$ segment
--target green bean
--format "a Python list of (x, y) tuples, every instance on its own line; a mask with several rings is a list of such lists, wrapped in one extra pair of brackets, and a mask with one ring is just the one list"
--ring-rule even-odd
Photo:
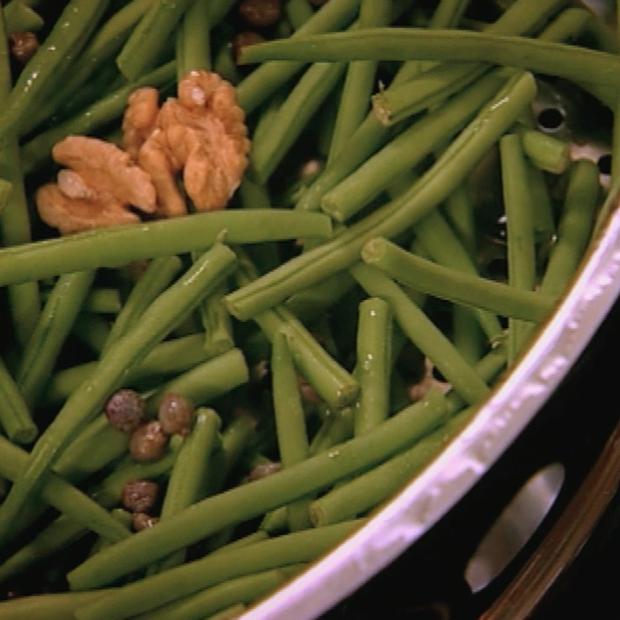
[(333, 448), (351, 439), (354, 435), (354, 425), (355, 411), (353, 407), (347, 407), (333, 411), (327, 408), (325, 411), (325, 418), (321, 426), (315, 435), (310, 445), (310, 455), (314, 456), (321, 453), (330, 451)]
[[(309, 448), (305, 418), (302, 402), (297, 383), (297, 378), (291, 354), (286, 337), (281, 331), (274, 335), (271, 365), (273, 376), (273, 397), (277, 439), (281, 463), (284, 468), (290, 467), (308, 458), (309, 454)], [(310, 527), (308, 508), (310, 503), (310, 498), (303, 498), (287, 506), (289, 526), (292, 532)]]
[(25, 620), (37, 618), (45, 618), (45, 620), (67, 620), (75, 610), (87, 603), (93, 602), (106, 595), (105, 590), (79, 593), (61, 593), (29, 596), (6, 601), (0, 602), (0, 610), (3, 620)]
[(11, 0), (3, 9), (6, 32), (7, 35), (18, 33), (38, 31), (44, 26), (44, 20), (32, 8), (26, 5), (20, 0)]
[(85, 134), (91, 134), (101, 127), (118, 118), (123, 114), (129, 96), (136, 89), (144, 86), (161, 87), (171, 82), (175, 76), (175, 62), (169, 62), (133, 83), (122, 87), (92, 104), (72, 118), (53, 127), (37, 136), (25, 144), (21, 149), (22, 168), (25, 174), (33, 172), (49, 161), (52, 149), (55, 144), (70, 135)]
[(575, 82), (609, 106), (613, 106), (617, 102), (619, 84), (616, 78), (619, 61), (615, 56), (607, 53), (548, 41), (532, 40), (521, 37), (462, 31), (434, 31), (419, 29), (377, 28), (358, 31), (312, 35), (296, 40), (273, 41), (245, 48), (242, 53), (242, 62), (261, 62), (267, 60), (307, 60), (312, 57), (313, 62), (342, 62), (362, 60), (407, 60), (412, 58), (428, 60), (452, 60), (455, 56), (465, 62), (487, 62), (519, 68), (534, 72), (560, 77)]
[(267, 513), (261, 522), (259, 531), (263, 531), (269, 535), (280, 534), (288, 531), (288, 511), (286, 506), (282, 506)]
[[(275, 62), (264, 64), (255, 70), (240, 83), (237, 88), (237, 95), (240, 106), (249, 114), (265, 101), (280, 87), (304, 67), (303, 63)], [(291, 38), (334, 30), (344, 27), (355, 18), (361, 0), (330, 0), (316, 12), (314, 16), (293, 34)]]
[(77, 433), (103, 406), (110, 393), (117, 388), (126, 369), (144, 357), (178, 322), (181, 317), (186, 316), (205, 294), (233, 269), (235, 255), (223, 245), (216, 245), (177, 282), (158, 298), (143, 315), (142, 320), (135, 328), (116, 343), (101, 361), (93, 378), (85, 382), (72, 395), (53, 421), (34, 446), (27, 466), (15, 482), (8, 496), (0, 508), (0, 540), (6, 537), (17, 514), (45, 480), (50, 468)]
[(0, 358), (0, 424), (6, 436), (15, 443), (26, 444), (32, 443), (38, 435), (38, 430), (32, 418), (31, 414), (17, 385), (5, 365), (4, 361)]
[(205, 333), (204, 348), (209, 358), (220, 355), (233, 348), (235, 344), (231, 318), (223, 302), (223, 298), (229, 291), (228, 283), (222, 283), (217, 290), (201, 303), (199, 307), (200, 316)]
[(534, 96), (536, 90), (535, 81), (531, 74), (524, 74), (512, 80), (459, 136), (423, 177), (407, 192), (400, 198), (384, 206), (319, 247), (291, 260), (262, 277), (227, 296), (226, 300), (230, 313), (242, 321), (257, 313), (280, 302), (297, 291), (308, 288), (337, 272), (346, 269), (356, 261), (364, 244), (373, 237), (380, 236), (392, 237), (411, 226), (434, 208), (460, 185), (475, 164), (504, 132)]
[(138, 616), (136, 620), (200, 620), (207, 614), (213, 613), (239, 603), (250, 603), (274, 590), (289, 579), (291, 575), (290, 570), (274, 569), (232, 579), (226, 582), (207, 589), (148, 613)]
[(271, 131), (266, 134), (263, 140), (254, 142), (253, 148), (250, 160), (259, 181), (264, 184), (273, 173), (313, 116), (340, 79), (345, 70), (346, 66), (342, 64), (322, 63), (315, 63), (306, 72), (277, 111), (275, 117), (270, 125)]
[(138, 224), (132, 224), (78, 233), (73, 235), (0, 250), (0, 285), (31, 281), (74, 271), (106, 267), (112, 268), (125, 265), (135, 260), (164, 256), (209, 248), (223, 236), (228, 244), (258, 243), (271, 240), (294, 239), (301, 237), (328, 237), (332, 234), (330, 220), (326, 215), (293, 213), (287, 210), (269, 209), (231, 210), (194, 214), (183, 217)]
[[(122, 387), (127, 387), (146, 378), (176, 374), (183, 372), (210, 358), (204, 350), (204, 335), (196, 334), (165, 341), (158, 345), (135, 367), (131, 369), (125, 378)], [(50, 381), (45, 397), (47, 403), (56, 403), (65, 401), (75, 389), (95, 371), (97, 365), (96, 361), (82, 364), (57, 372)]]
[(363, 262), (378, 268), (402, 284), (438, 297), (477, 308), (483, 308), (504, 316), (529, 321), (539, 322), (545, 319), (553, 309), (556, 303), (555, 297), (517, 288), (439, 265), (405, 251), (385, 239), (374, 239), (367, 243), (362, 252)]
[(23, 352), (18, 369), (16, 381), (26, 404), (31, 408), (36, 405), (52, 373), (59, 355), (71, 331), (78, 314), (91, 287), (95, 276), (95, 271), (82, 271), (61, 276), (58, 280), (44, 308), (33, 334)]
[(211, 555), (218, 553), (224, 553), (234, 549), (238, 549), (242, 547), (269, 539), (269, 535), (266, 531), (258, 530), (254, 532), (227, 544), (211, 552)]
[[(224, 582), (231, 579), (300, 562), (311, 561), (341, 541), (363, 522), (353, 521), (329, 527), (295, 533), (215, 554), (120, 588), (100, 600), (100, 604), (88, 604), (78, 611), (76, 617), (80, 620), (110, 619), (122, 620), (193, 594), (198, 591)], [(247, 485), (247, 489), (255, 487), (263, 481), (257, 481)], [(102, 553), (97, 558), (92, 558), (89, 562), (101, 559)], [(110, 554), (112, 547), (103, 554)], [(165, 527), (161, 522), (157, 527)]]
[(444, 213), (451, 227), (466, 250), (470, 259), (476, 255), (477, 241), (476, 226), (474, 216), (474, 207), (466, 184), (462, 184), (447, 198), (444, 207)]
[[(206, 482), (213, 474), (210, 467), (211, 454), (217, 442), (221, 420), (213, 409), (199, 408), (196, 413), (195, 425), (191, 433), (184, 441), (180, 449), (171, 473), (160, 514), (160, 520), (168, 519), (203, 498)], [(159, 563), (149, 568), (148, 575), (167, 570), (185, 562), (185, 551), (181, 550), (169, 556)]]
[(434, 12), (428, 27), (431, 29), (453, 28), (457, 26), (467, 7), (470, 4), (470, 0), (441, 0)]
[[(293, 501), (379, 463), (412, 444), (419, 437), (425, 435), (445, 420), (445, 400), (440, 393), (435, 393), (432, 401), (397, 414), (369, 433), (339, 445), (337, 449), (318, 454), (296, 465), (249, 484), (232, 489), (201, 501), (168, 521), (134, 535), (130, 540), (117, 544), (81, 565), (68, 575), (72, 589), (88, 589), (101, 586), (207, 536), (230, 524), (241, 522)], [(165, 574), (170, 577), (172, 570)]]
[(204, 620), (234, 620), (240, 617), (247, 608), (246, 605), (240, 603), (231, 606), (215, 614), (202, 619)]
[(444, 335), (408, 297), (395, 283), (377, 269), (360, 263), (353, 266), (350, 270), (352, 274), (369, 295), (382, 298), (388, 302), (400, 327), (410, 340), (429, 358), (463, 398), (470, 404), (480, 403), (488, 394), (490, 389), (458, 352)]
[[(68, 516), (62, 515), (52, 522), (0, 565), (0, 582), (23, 572), (36, 563), (42, 561), (65, 548), (87, 534), (89, 529), (77, 521)], [(120, 466), (91, 491), (92, 498), (105, 508), (109, 509), (120, 502), (123, 488), (128, 481), (136, 479), (155, 479), (166, 475), (174, 463), (178, 449), (178, 442), (172, 441), (167, 453), (160, 460), (150, 463), (133, 463)]]
[(126, 300), (121, 311), (112, 326), (101, 355), (104, 355), (116, 341), (133, 328), (140, 320), (145, 310), (155, 299), (160, 294), (168, 287), (182, 269), (182, 262), (177, 255), (159, 257), (153, 260), (134, 286)]
[[(433, 261), (450, 268), (471, 276), (478, 277), (478, 271), (472, 259), (451, 229), (439, 211), (434, 211), (418, 222), (414, 229), (418, 238), (424, 245)], [(496, 316), (489, 312), (476, 310), (475, 314), (478, 321), (489, 341), (493, 341), (501, 337), (503, 333), (502, 327)]]
[(116, 62), (119, 69), (126, 78), (131, 81), (137, 80), (141, 75), (157, 66), (157, 62), (170, 36), (179, 22), (194, 0), (161, 0), (150, 6), (137, 25), (117, 57)]
[(18, 134), (20, 125), (36, 102), (44, 100), (46, 93), (52, 90), (56, 80), (58, 69), (62, 66), (81, 49), (90, 34), (109, 5), (109, 0), (71, 0), (65, 7), (45, 41), (28, 63), (18, 78), (0, 118), (0, 134), (5, 135), (9, 132)]
[(118, 289), (114, 288), (102, 288), (98, 287), (91, 290), (87, 296), (82, 307), (84, 311), (102, 314), (118, 314), (122, 307), (121, 298)]
[(110, 329), (107, 321), (98, 315), (82, 313), (77, 318), (73, 327), (73, 334), (91, 349), (98, 354), (102, 351), (109, 336)]
[(525, 130), (521, 135), (523, 149), (525, 153), (536, 166), (542, 170), (555, 174), (561, 174), (566, 171), (570, 163), (570, 146), (568, 143), (538, 131), (530, 130)]
[[(202, 501), (166, 522), (159, 523), (157, 528), (142, 531), (127, 541), (117, 544), (81, 565), (68, 575), (72, 589), (86, 589), (101, 586), (209, 535), (230, 524), (244, 521), (328, 486), (355, 473), (368, 469), (408, 446), (444, 421), (446, 409), (445, 400), (440, 393), (434, 392), (432, 398), (418, 407), (414, 407), (392, 417), (379, 427), (366, 434), (339, 445), (337, 449), (318, 454), (295, 466), (281, 471), (247, 485), (235, 488)], [(170, 576), (172, 571), (165, 573)]]
[[(347, 143), (349, 139), (365, 118), (369, 110), (370, 98), (374, 90), (377, 66), (377, 62), (353, 62), (348, 65), (346, 78), (344, 84), (327, 160), (329, 162)], [(373, 27), (387, 26), (390, 22), (392, 14), (391, 5), (392, 3), (386, 0), (362, 0), (360, 5), (359, 26), (362, 29)]]
[(313, 17), (314, 11), (308, 2), (308, 0), (289, 0), (286, 4), (284, 8), (285, 13), (294, 30), (297, 30)]
[[(110, 511), (110, 515), (128, 530), (132, 528), (133, 516), (131, 512), (121, 508), (116, 508)], [(98, 537), (92, 546), (89, 552), (89, 556), (97, 553), (108, 546), (113, 543), (101, 537)]]
[(177, 82), (191, 71), (198, 70), (211, 71), (210, 31), (211, 27), (209, 10), (210, 0), (193, 0), (193, 4), (189, 6), (181, 20), (181, 24), (176, 35)]
[(468, 363), (473, 363), (481, 357), (487, 343), (474, 311), (466, 307), (458, 305), (454, 305), (452, 311), (452, 331), (451, 338), (455, 347)]
[(304, 323), (324, 314), (328, 309), (335, 304), (354, 288), (355, 282), (347, 272), (341, 272), (325, 280), (316, 286), (299, 292), (293, 295), (285, 302), (284, 306), (294, 314), (300, 321)]
[(562, 295), (577, 271), (585, 252), (588, 243), (591, 237), (593, 216), (598, 203), (599, 190), (598, 179), (599, 173), (597, 165), (587, 160), (581, 160), (575, 163), (570, 175), (570, 180), (558, 229), (558, 235), (557, 240), (551, 250), (551, 255), (540, 286), (540, 292), (544, 294), (557, 295)]
[(412, 169), (439, 146), (455, 134), (474, 117), (482, 105), (495, 95), (504, 81), (496, 72), (481, 79), (463, 93), (453, 98), (437, 110), (430, 113), (404, 131), (363, 164), (353, 173), (325, 194), (321, 201), (321, 208), (338, 221), (344, 222), (376, 198), (400, 174)]
[[(274, 338), (276, 333), (281, 332), (285, 334), (296, 366), (309, 382), (332, 408), (337, 410), (353, 403), (357, 397), (359, 390), (357, 382), (339, 363), (335, 361), (296, 317), (287, 309), (281, 305), (273, 309), (268, 310), (255, 317), (255, 321), (270, 340)], [(255, 268), (248, 259), (241, 254), (240, 269), (237, 274), (238, 283), (246, 284), (254, 280), (257, 274)]]
[[(85, 526), (103, 536), (117, 541), (129, 536), (129, 532), (124, 528), (96, 503), (56, 474), (51, 473), (41, 488), (42, 499), (48, 504), (77, 520)], [(29, 457), (28, 453), (11, 443), (5, 438), (0, 436), (0, 474), (14, 483), (22, 477), (27, 469)]]
[(536, 205), (533, 216), (535, 233), (537, 241), (546, 246), (551, 242), (556, 233), (556, 228), (554, 210), (549, 191), (549, 188), (543, 171), (530, 163), (528, 167), (529, 190), (532, 198), (532, 204)]
[(322, 527), (350, 519), (378, 506), (398, 492), (405, 484), (409, 483), (450, 443), (472, 418), (477, 409), (476, 407), (469, 407), (441, 427), (422, 439), (410, 448), (368, 472), (336, 488), (320, 498), (314, 501), (310, 509), (313, 522), (316, 527)]
[[(14, 132), (0, 132), (0, 178), (9, 183), (10, 187), (4, 208), (0, 211), (0, 244), (10, 246), (30, 242), (31, 236), (29, 211), (25, 194), (17, 138)], [(33, 332), (39, 316), (40, 304), (38, 287), (35, 283), (9, 287), (8, 297), (12, 323), (18, 345), (25, 346)], [(0, 46), (0, 107), (4, 110), (9, 106), (12, 81), (7, 40), (3, 34)], [(4, 11), (0, 11), (0, 32), (5, 33)]]
[(64, 102), (71, 99), (109, 58), (118, 52), (126, 37), (154, 0), (133, 0), (120, 9), (102, 25), (89, 43), (79, 56), (66, 79), (43, 105), (38, 105), (34, 112), (29, 118), (25, 118), (21, 126), (20, 135), (26, 135), (52, 114), (57, 107)]
[(243, 353), (238, 349), (233, 349), (197, 365), (163, 385), (149, 398), (146, 404), (147, 411), (150, 415), (155, 416), (162, 398), (168, 392), (174, 392), (182, 394), (191, 400), (196, 406), (208, 404), (213, 400), (238, 386), (246, 383), (249, 379), (249, 371)]
[[(519, 135), (511, 134), (503, 137), (500, 141), (500, 152), (504, 206), (507, 224), (508, 270), (509, 286), (522, 291), (533, 291), (536, 283), (536, 255), (533, 218), (534, 211), (529, 190), (528, 173)], [(519, 352), (525, 344), (531, 328), (513, 316), (509, 321), (508, 339), (509, 345), (509, 364), (513, 363)]]
[(360, 383), (361, 393), (355, 408), (355, 436), (360, 435), (376, 427), (388, 417), (389, 409), (390, 379), (392, 368), (392, 317), (390, 307), (383, 299), (372, 298), (362, 302), (359, 307), (359, 317), (357, 337), (357, 360), (354, 374)]
[(0, 179), (0, 214), (4, 210), (10, 198), (13, 187), (13, 183), (4, 179)]

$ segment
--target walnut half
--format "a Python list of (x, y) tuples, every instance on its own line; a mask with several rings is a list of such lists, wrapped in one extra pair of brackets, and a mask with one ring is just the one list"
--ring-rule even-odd
[[(157, 190), (160, 213), (167, 216), (181, 215), (188, 211), (177, 184), (176, 174), (181, 171), (185, 190), (198, 211), (223, 209), (238, 186), (247, 167), (250, 145), (244, 120), (244, 113), (237, 103), (234, 87), (213, 72), (193, 71), (178, 83), (178, 98), (168, 98), (159, 111), (153, 130), (138, 150), (137, 159), (140, 166), (150, 174)], [(137, 112), (139, 106), (145, 107), (147, 114), (152, 114), (152, 109), (143, 102), (150, 96), (137, 91), (132, 97), (125, 116), (125, 131), (135, 133), (136, 122), (146, 126)]]
[(58, 163), (68, 167), (58, 174), (57, 184), (46, 184), (37, 191), (36, 202), (39, 213), (44, 222), (57, 229), (64, 235), (94, 228), (138, 222), (140, 218), (129, 207), (134, 207), (146, 213), (154, 213), (156, 209), (156, 193), (150, 176), (132, 161), (130, 155), (113, 144), (98, 139), (80, 136), (70, 136), (55, 145), (52, 151), (52, 157)]

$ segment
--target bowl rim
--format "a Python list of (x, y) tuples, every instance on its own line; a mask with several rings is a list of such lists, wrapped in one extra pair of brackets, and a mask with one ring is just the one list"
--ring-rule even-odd
[(620, 211), (618, 207), (620, 179), (609, 193), (604, 209), (611, 205), (611, 214), (590, 248), (588, 256), (571, 288), (533, 344), (514, 369), (481, 407), (471, 423), (432, 464), (350, 537), (296, 578), (241, 616), (242, 620), (279, 620), (286, 618), (309, 620), (316, 618), (352, 593), (394, 560), (444, 516), (474, 485), (501, 456), (537, 414), (581, 354), (620, 294)]

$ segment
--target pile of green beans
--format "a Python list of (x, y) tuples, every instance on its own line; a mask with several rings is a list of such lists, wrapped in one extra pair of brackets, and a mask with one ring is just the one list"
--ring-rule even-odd
[[(594, 160), (575, 159), (570, 141), (545, 129), (532, 111), (541, 86), (569, 80), (588, 106), (620, 109), (620, 58), (591, 12), (565, 0), (471, 1), (359, 0), (281, 0), (281, 15), (263, 27), (244, 18), (243, 0), (10, 0), (0, 12), (0, 170), (0, 312), (5, 329), (0, 340), (0, 484), (0, 619), (187, 620), (234, 617), (291, 579), (357, 529), (430, 464), (465, 427), (530, 345), (570, 288), (612, 206), (620, 151), (620, 130), (605, 126), (613, 157), (609, 183)], [(188, 215), (59, 236), (39, 221), (34, 194), (58, 172), (50, 154), (55, 143), (77, 133), (117, 142), (128, 97), (143, 85), (159, 89), (162, 99), (174, 95), (177, 81), (193, 70), (215, 71), (234, 84), (252, 145), (247, 169), (226, 210), (198, 214), (187, 197)], [(121, 387), (137, 391), (152, 422), (169, 393), (181, 394), (195, 406), (192, 429), (172, 437), (159, 458), (139, 463), (131, 457), (129, 436), (113, 427), (104, 413), (108, 399)], [(156, 481), (161, 496), (151, 526), (139, 531), (121, 505), (125, 484), (137, 480)], [(41, 44), (23, 67), (11, 55), (10, 34), (35, 32)], [(231, 42), (252, 30), (268, 41), (237, 49)], [(16, 589), (22, 598), (4, 601)]]

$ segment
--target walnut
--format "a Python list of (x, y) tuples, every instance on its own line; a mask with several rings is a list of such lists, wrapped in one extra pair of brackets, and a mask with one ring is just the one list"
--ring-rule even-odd
[[(204, 211), (224, 208), (238, 186), (247, 166), (247, 156), (250, 148), (243, 112), (237, 103), (234, 87), (216, 74), (204, 71), (194, 71), (180, 81), (178, 87), (178, 98), (170, 98), (162, 106), (158, 114), (154, 129), (140, 148), (137, 157), (138, 164), (150, 174), (157, 190), (160, 213), (167, 216), (176, 216), (186, 213), (186, 206), (177, 185), (176, 174), (182, 170), (184, 188), (197, 210)], [(133, 113), (131, 105), (129, 111)]]
[(136, 90), (130, 95), (123, 119), (122, 127), (123, 133), (122, 146), (130, 155), (132, 159), (137, 160), (139, 150), (154, 129), (159, 111), (159, 94), (156, 89), (149, 87), (145, 87)]
[(148, 214), (156, 211), (156, 192), (149, 175), (132, 162), (130, 155), (113, 144), (93, 138), (78, 136), (70, 136), (55, 145), (52, 151), (53, 160), (69, 168), (60, 171), (56, 184), (48, 184), (39, 189), (36, 195), (37, 207), (42, 220), (52, 227), (58, 228), (61, 234), (70, 234), (92, 228), (138, 222), (140, 217), (128, 208), (133, 206)]

